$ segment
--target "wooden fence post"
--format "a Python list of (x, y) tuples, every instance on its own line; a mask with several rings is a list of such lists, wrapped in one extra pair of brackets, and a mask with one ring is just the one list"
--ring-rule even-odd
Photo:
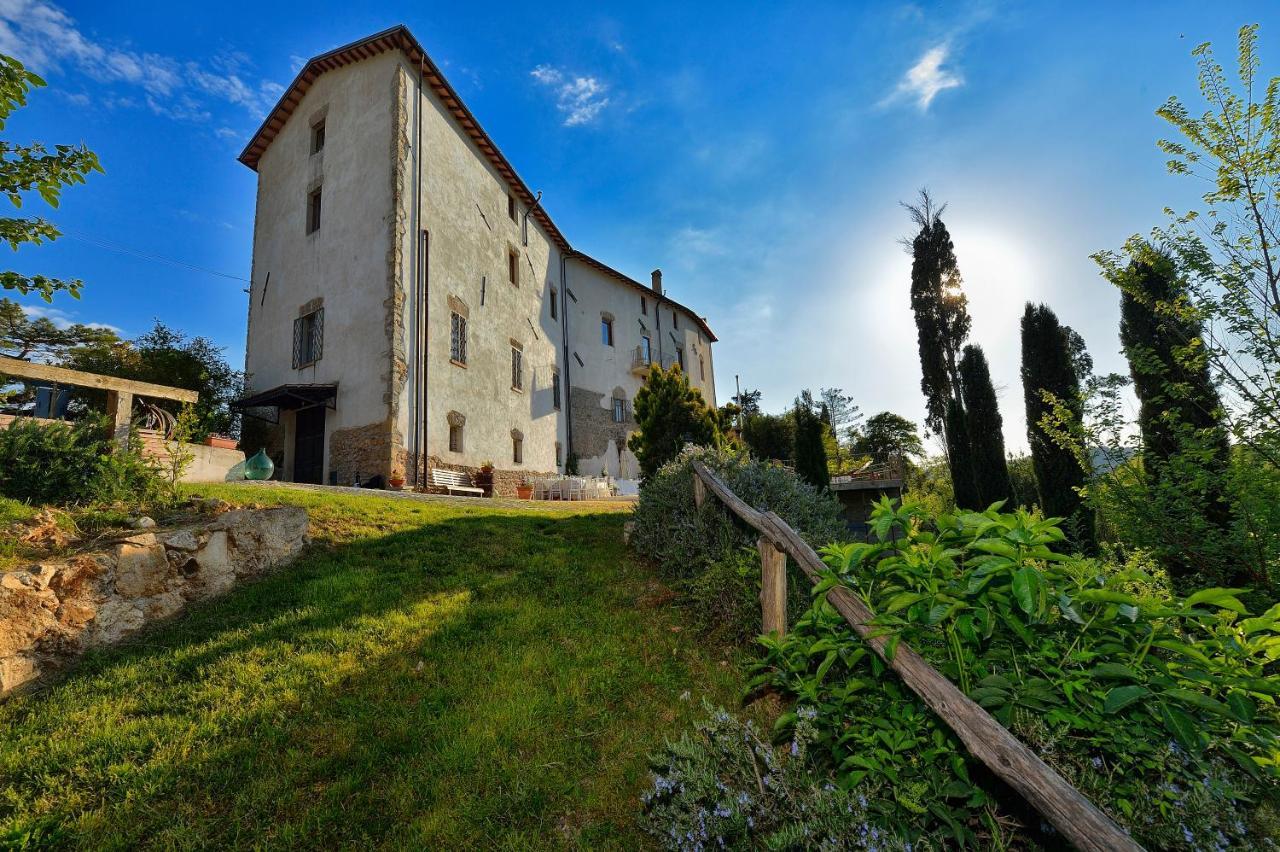
[(760, 555), (762, 568), (760, 597), (762, 610), (762, 627), (765, 634), (776, 633), (780, 636), (785, 634), (787, 626), (786, 582), (786, 553), (775, 545), (769, 537), (763, 535), (758, 539), (757, 546)]
[(694, 499), (696, 508), (701, 509), (706, 497), (706, 486), (699, 475), (695, 472), (693, 481), (694, 489)]
[(133, 397), (131, 393), (121, 390), (107, 390), (107, 405), (108, 413), (112, 420), (112, 431), (114, 439), (120, 446), (126, 446), (129, 440)]

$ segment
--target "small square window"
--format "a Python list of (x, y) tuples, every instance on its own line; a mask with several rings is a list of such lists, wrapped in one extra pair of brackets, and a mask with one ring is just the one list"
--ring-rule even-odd
[(508, 270), (509, 282), (515, 286), (519, 286), (519, 255), (516, 250), (512, 249), (508, 253)]
[(325, 143), (325, 121), (321, 120), (312, 127), (311, 136), (311, 154), (316, 154), (323, 150)]
[(317, 232), (321, 226), (322, 196), (321, 188), (317, 187), (309, 193), (307, 204), (307, 233), (309, 234)]
[(517, 221), (517, 204), (514, 195), (508, 193), (508, 215), (512, 222)]

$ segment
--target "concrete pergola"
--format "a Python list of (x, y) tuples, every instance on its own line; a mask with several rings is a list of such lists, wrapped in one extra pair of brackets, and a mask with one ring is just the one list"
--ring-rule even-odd
[(31, 362), (0, 356), (0, 375), (47, 382), (60, 386), (73, 386), (105, 390), (107, 394), (107, 410), (112, 419), (113, 437), (122, 444), (128, 440), (131, 421), (133, 396), (140, 396), (167, 399), (194, 404), (198, 399), (198, 392), (151, 383), (131, 380)]

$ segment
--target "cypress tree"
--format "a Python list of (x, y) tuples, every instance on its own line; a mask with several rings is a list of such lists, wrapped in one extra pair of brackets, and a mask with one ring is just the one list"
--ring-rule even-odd
[(639, 461), (642, 479), (647, 480), (667, 462), (675, 458), (687, 443), (703, 446), (718, 446), (720, 438), (713, 411), (707, 407), (699, 391), (690, 386), (687, 378), (677, 364), (665, 370), (653, 363), (634, 401), (634, 412), (638, 430), (631, 435), (628, 445)]
[(1093, 511), (1082, 503), (1078, 489), (1086, 483), (1086, 472), (1071, 449), (1058, 445), (1039, 424), (1052, 407), (1044, 398), (1046, 391), (1068, 409), (1074, 429), (1081, 427), (1083, 415), (1082, 373), (1090, 362), (1079, 337), (1069, 328), (1062, 325), (1049, 306), (1027, 303), (1021, 323), (1022, 378), (1028, 436), (1039, 504), (1046, 516), (1067, 518), (1077, 546), (1088, 553), (1094, 549)]
[(1012, 497), (1012, 487), (1008, 471), (1002, 431), (1002, 422), (987, 360), (980, 346), (971, 344), (964, 348), (959, 367), (961, 386), (973, 468), (974, 487), (978, 501), (972, 508), (983, 509), (998, 501), (1009, 501)]
[[(1119, 284), (1122, 288), (1120, 338), (1131, 369), (1135, 393), (1139, 401), (1139, 426), (1143, 444), (1143, 468), (1158, 494), (1164, 487), (1197, 498), (1204, 518), (1223, 532), (1232, 526), (1232, 512), (1224, 490), (1231, 449), (1222, 422), (1221, 400), (1213, 384), (1201, 341), (1203, 325), (1189, 304), (1186, 285), (1180, 278), (1171, 257), (1147, 245), (1137, 252)], [(1178, 566), (1183, 575), (1198, 570), (1190, 564)]]
[(983, 508), (973, 477), (973, 464), (959, 376), (960, 350), (969, 332), (971, 324), (953, 243), (941, 216), (946, 206), (936, 207), (926, 190), (921, 190), (918, 203), (904, 206), (919, 229), (915, 237), (904, 241), (912, 253), (911, 302), (916, 324), (922, 375), (921, 387), (926, 399), (926, 426), (945, 437), (956, 505), (968, 508)]
[(969, 332), (971, 322), (952, 240), (941, 218), (946, 206), (936, 207), (927, 191), (921, 190), (918, 205), (904, 205), (920, 230), (908, 244), (913, 257), (911, 277), (911, 303), (917, 327), (922, 374), (921, 386), (927, 403), (927, 425), (937, 433), (945, 430), (948, 402), (957, 397), (960, 349)]
[(795, 437), (794, 459), (797, 476), (820, 490), (829, 487), (829, 475), (823, 438), (827, 426), (815, 410), (810, 392), (806, 390), (797, 398), (794, 409)]
[(960, 401), (953, 399), (948, 402), (945, 422), (945, 435), (948, 459), (955, 503), (958, 508), (978, 511), (986, 508), (977, 489), (974, 473), (974, 461), (966, 416)]

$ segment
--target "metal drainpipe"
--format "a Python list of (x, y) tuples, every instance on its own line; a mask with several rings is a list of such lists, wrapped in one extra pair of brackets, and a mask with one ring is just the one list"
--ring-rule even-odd
[(567, 281), (567, 253), (561, 252), (560, 273), (561, 280), (560, 299), (562, 334), (562, 346), (564, 370), (564, 407), (566, 422), (566, 452), (564, 462), (567, 470), (569, 456), (573, 453), (572, 400), (570, 374), (568, 326), (569, 303)]
[[(425, 441), (425, 427), (426, 419), (424, 415), (426, 358), (423, 353), (425, 296), (425, 240), (420, 236), (415, 245), (415, 264), (414, 337), (414, 389), (414, 486), (421, 486), (424, 469), (422, 452)], [(421, 228), (421, 205), (423, 160), (421, 147), (424, 76), (424, 62), (421, 56), (419, 62), (419, 75), (415, 108), (415, 151), (414, 230), (424, 235), (426, 230)]]

